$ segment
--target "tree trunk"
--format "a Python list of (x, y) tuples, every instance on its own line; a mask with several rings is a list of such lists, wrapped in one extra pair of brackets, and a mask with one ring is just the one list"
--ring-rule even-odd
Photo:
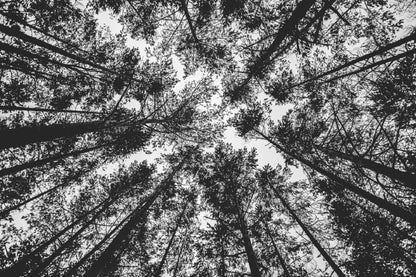
[(55, 40), (65, 44), (66, 45), (71, 48), (73, 48), (80, 51), (86, 53), (84, 54), (88, 54), (88, 52), (81, 49), (77, 46), (67, 41), (49, 33), (37, 27), (30, 24), (24, 20), (19, 18), (19, 16), (11, 16), (12, 12), (7, 13), (7, 12), (0, 11), (0, 14), (14, 21), (18, 22), (23, 25), (43, 34)]
[[(274, 40), (270, 46), (266, 50), (262, 51), (261, 55), (255, 62), (252, 67), (253, 71), (261, 70), (264, 66), (264, 64), (267, 64), (267, 60), (271, 58), (272, 54), (274, 53), (284, 40), (288, 36), (289, 36), (306, 14), (307, 12), (312, 6), (316, 1), (314, 0), (302, 0), (296, 7), (291, 16), (283, 25), (280, 29), (276, 35)], [(256, 73), (251, 70), (249, 79)]]
[(60, 154), (49, 157), (43, 159), (32, 161), (22, 164), (14, 166), (9, 168), (5, 168), (0, 170), (0, 177), (1, 177), (17, 173), (17, 172), (28, 169), (42, 166), (52, 162), (56, 161), (70, 157), (75, 157), (80, 155), (86, 153), (102, 148), (111, 144), (112, 143), (105, 143), (107, 144), (103, 144), (96, 146), (83, 149), (74, 151), (64, 154)]
[(21, 259), (12, 266), (4, 270), (2, 273), (3, 276), (22, 276), (27, 269), (27, 264), (32, 260), (45, 249), (66, 232), (71, 229), (88, 216), (98, 209), (99, 209), (89, 221), (85, 224), (69, 239), (56, 250), (52, 255), (47, 258), (36, 268), (27, 276), (37, 276), (67, 247), (77, 238), (79, 234), (83, 231), (114, 201), (109, 201), (107, 199), (92, 209), (85, 213), (76, 220), (53, 236), (49, 239), (40, 245), (33, 251), (29, 254)]
[(183, 11), (185, 16), (187, 20), (188, 25), (190, 29), (192, 37), (193, 37), (198, 48), (201, 50), (201, 46), (202, 47), (198, 38), (194, 27), (192, 23), (192, 19), (191, 18), (188, 10), (187, 3), (185, 0), (180, 0), (181, 6), (182, 11)]
[(164, 252), (164, 254), (154, 275), (155, 277), (159, 277), (162, 271), (164, 263), (169, 253), (171, 247), (175, 238), (176, 233), (180, 225), (188, 203), (186, 201), (185, 204), (181, 213), (180, 214), (178, 219), (174, 230), (167, 246)]
[[(299, 34), (306, 33), (307, 33), (310, 27), (318, 20), (322, 22), (325, 13), (329, 10), (336, 0), (329, 0), (325, 2), (325, 3), (318, 13), (309, 21), (307, 25), (298, 32)], [(298, 35), (292, 37), (288, 43), (286, 43), (285, 47), (276, 53), (275, 56), (279, 56), (287, 50), (293, 43), (299, 39)], [(318, 33), (319, 32), (319, 28), (318, 27), (317, 32)]]
[(147, 198), (143, 205), (139, 205), (135, 210), (131, 218), (121, 229), (105, 250), (101, 254), (97, 260), (93, 262), (91, 266), (84, 275), (86, 277), (90, 277), (103, 276), (107, 271), (113, 267), (116, 262), (116, 258), (123, 252), (125, 244), (127, 241), (130, 234), (135, 227), (140, 224), (142, 220), (153, 203), (158, 198), (162, 191), (166, 189), (169, 184), (168, 180), (171, 180), (178, 170), (179, 171), (181, 169), (185, 161), (186, 157), (184, 157), (181, 162), (162, 182), (159, 186), (155, 188), (153, 193), (149, 196)]
[(109, 271), (115, 264), (118, 256), (123, 252), (125, 244), (128, 240), (129, 235), (136, 226), (139, 225), (145, 216), (147, 211), (157, 198), (160, 194), (161, 190), (154, 190), (153, 194), (148, 197), (143, 206), (138, 206), (134, 212), (131, 218), (122, 228), (108, 246), (99, 257), (92, 265), (88, 271), (83, 275), (86, 277), (101, 276), (105, 276), (105, 273)]
[(239, 206), (236, 198), (236, 196), (234, 200), (235, 202), (235, 207), (237, 211), (237, 218), (239, 222), (239, 228), (243, 238), (244, 245), (248, 260), (249, 266), (250, 266), (251, 276), (256, 277), (261, 277), (261, 276), (256, 256), (253, 248), (251, 242), (250, 237), (248, 233), (247, 226), (244, 217), (241, 213), (240, 207)]
[(42, 271), (50, 265), (53, 260), (57, 257), (78, 238), (78, 236), (88, 228), (101, 214), (104, 211), (116, 200), (114, 199), (110, 201), (105, 205), (89, 220), (73, 235), (64, 243), (47, 258), (35, 269), (27, 276), (30, 277), (38, 277)]
[(369, 201), (373, 203), (379, 207), (388, 211), (397, 217), (401, 218), (406, 221), (415, 226), (416, 226), (416, 216), (411, 212), (399, 206), (379, 197), (372, 194), (356, 186), (334, 174), (322, 168), (300, 156), (284, 148), (270, 139), (259, 131), (257, 130), (253, 130), (258, 134), (282, 152), (295, 159), (319, 173), (325, 176), (331, 180), (337, 183), (346, 189)]
[(332, 82), (332, 81), (336, 80), (360, 73), (372, 68), (378, 66), (394, 61), (401, 59), (405, 57), (411, 56), (416, 53), (416, 49), (412, 49), (407, 51), (400, 54), (395, 55), (389, 58), (375, 62), (371, 64), (360, 68), (351, 72), (346, 73), (329, 79), (324, 81), (324, 83)]
[[(181, 246), (179, 250), (179, 253), (177, 254), (177, 258), (173, 274), (172, 276), (175, 277), (177, 276), (177, 273), (179, 269), (180, 259), (182, 255), (183, 250), (187, 242), (187, 236), (188, 228), (185, 233), (185, 235), (183, 239), (182, 240)], [(189, 228), (189, 225), (188, 226)]]
[[(9, 212), (10, 212), (19, 208), (26, 204), (39, 198), (53, 191), (65, 186), (69, 185), (67, 181), (65, 180), (59, 184), (49, 189), (19, 203), (11, 206), (1, 211), (0, 212), (0, 219), (7, 216)], [(76, 180), (80, 177), (87, 172), (91, 171), (91, 167), (89, 168), (84, 168), (76, 172), (77, 173), (72, 175), (68, 178), (72, 181)]]
[(53, 140), (58, 138), (71, 137), (109, 128), (117, 125), (116, 123), (104, 125), (101, 120), (96, 121), (77, 123), (55, 124), (47, 126), (35, 126), (23, 127), (12, 129), (6, 129), (0, 130), (0, 150), (8, 148), (23, 146), (32, 143), (36, 143)]
[(103, 115), (103, 113), (101, 112), (90, 111), (74, 110), (62, 110), (45, 108), (33, 107), (29, 107), (9, 106), (0, 106), (0, 110), (11, 111), (21, 110), (24, 111), (46, 112), (51, 113), (71, 113), (86, 114), (90, 114)]
[(409, 36), (392, 43), (380, 48), (377, 50), (353, 60), (346, 63), (333, 69), (323, 73), (310, 79), (303, 81), (288, 88), (289, 89), (291, 89), (300, 86), (309, 82), (315, 81), (333, 73), (334, 73), (351, 66), (362, 61), (364, 61), (376, 56), (380, 55), (387, 51), (399, 46), (416, 39), (416, 33), (414, 33)]
[(316, 239), (299, 218), (296, 214), (290, 207), (283, 198), (274, 187), (270, 182), (269, 184), (270, 188), (272, 189), (283, 205), (284, 206), (299, 225), (308, 237), (313, 244), (335, 272), (337, 273), (338, 277), (345, 277), (345, 275), (338, 266), (329, 255)]
[(84, 71), (80, 70), (81, 68), (80, 66), (66, 64), (39, 54), (36, 54), (26, 50), (4, 43), (0, 42), (0, 49), (6, 52), (7, 53), (13, 53), (23, 57), (26, 57), (32, 60), (37, 60), (40, 64), (47, 65), (47, 63), (53, 64), (59, 67), (63, 67), (76, 72), (84, 76), (88, 76), (94, 79), (105, 81), (105, 79), (100, 77), (94, 76)]
[(415, 245), (416, 245), (416, 238), (410, 235), (410, 234), (396, 226), (394, 222), (389, 222), (386, 218), (382, 217), (377, 213), (370, 210), (368, 208), (352, 199), (345, 197), (345, 200), (356, 206), (367, 214), (374, 218), (378, 221), (378, 225), (380, 225), (386, 227), (395, 231), (398, 235), (395, 235), (396, 238), (400, 240), (405, 239), (407, 239), (412, 240)]
[(79, 276), (77, 274), (77, 272), (78, 268), (89, 258), (110, 238), (129, 218), (133, 215), (133, 212), (132, 212), (118, 224), (115, 228), (105, 235), (101, 241), (96, 245), (84, 256), (73, 266), (72, 266), (70, 270), (63, 275), (63, 277), (67, 277), (75, 275)]
[(263, 222), (264, 226), (265, 226), (266, 232), (270, 239), (274, 248), (276, 254), (283, 269), (284, 273), (284, 277), (290, 277), (291, 275), (282, 256), (279, 251), (277, 245), (276, 245), (272, 235), (266, 222)]
[(43, 41), (34, 37), (28, 35), (22, 32), (14, 30), (11, 28), (2, 24), (0, 24), (0, 32), (2, 32), (10, 36), (12, 36), (33, 44), (34, 44), (52, 51), (59, 54), (67, 57), (82, 63), (87, 64), (98, 69), (111, 73), (116, 74), (113, 70), (110, 70), (100, 65), (93, 63), (88, 60), (84, 58), (79, 57), (60, 48)]
[(317, 146), (318, 149), (331, 156), (335, 156), (336, 157), (347, 160), (357, 165), (371, 170), (377, 173), (387, 176), (391, 178), (399, 181), (403, 183), (403, 185), (412, 189), (416, 189), (416, 175), (411, 173), (404, 172), (364, 158), (350, 154), (343, 153), (339, 151)]

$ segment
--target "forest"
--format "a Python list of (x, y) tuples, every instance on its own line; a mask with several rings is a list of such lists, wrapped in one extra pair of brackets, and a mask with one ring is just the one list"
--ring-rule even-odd
[[(55, 276), (256, 277), (416, 276), (416, 2), (412, 0), (26, 0), (0, 0), (0, 276)], [(103, 23), (103, 16), (109, 16), (119, 30)]]

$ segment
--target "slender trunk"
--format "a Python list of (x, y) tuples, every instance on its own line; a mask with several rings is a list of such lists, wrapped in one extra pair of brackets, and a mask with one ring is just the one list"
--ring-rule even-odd
[[(319, 20), (318, 24), (321, 24), (324, 17), (325, 13), (329, 10), (336, 0), (330, 0), (325, 2), (323, 6), (320, 10), (308, 23), (308, 24), (299, 31), (298, 34), (307, 33), (310, 27), (318, 20)], [(274, 56), (279, 56), (286, 51), (289, 47), (293, 45), (293, 43), (299, 39), (298, 35), (292, 37), (288, 43), (286, 43), (285, 47), (276, 53)], [(315, 35), (319, 34), (319, 28), (318, 28)]]
[(320, 244), (295, 213), (288, 204), (271, 183), (269, 183), (270, 188), (273, 190), (275, 194), (279, 199), (285, 208), (295, 220), (305, 233), (313, 244), (335, 272), (337, 273), (338, 277), (345, 277), (345, 275), (338, 266), (333, 260), (330, 256)]
[(42, 166), (47, 164), (53, 162), (70, 157), (76, 157), (82, 154), (86, 153), (102, 148), (111, 144), (112, 143), (105, 143), (107, 144), (103, 144), (96, 146), (83, 149), (74, 151), (64, 154), (60, 154), (49, 157), (43, 159), (32, 161), (22, 164), (0, 170), (0, 177), (1, 177), (17, 173), (17, 172), (28, 169)]
[[(25, 74), (26, 75), (31, 76), (35, 78), (40, 78), (40, 77), (46, 80), (50, 81), (54, 79), (58, 79), (57, 77), (51, 74), (39, 71), (29, 67), (25, 68), (24, 68), (17, 66), (13, 66), (9, 64), (5, 64), (0, 61), (0, 68), (3, 69), (7, 69), (17, 71)], [(58, 81), (62, 84), (65, 83), (64, 80), (62, 80)], [(17, 64), (12, 64), (15, 65)]]
[(226, 272), (225, 255), (224, 242), (224, 238), (221, 238), (221, 258), (220, 271), (219, 273), (220, 277), (224, 277), (226, 276)]
[(321, 78), (351, 66), (357, 63), (367, 60), (371, 58), (382, 54), (387, 51), (397, 47), (411, 41), (416, 39), (416, 33), (414, 33), (409, 36), (392, 43), (378, 49), (377, 50), (353, 60), (346, 63), (333, 69), (323, 73), (310, 79), (303, 81), (288, 88), (291, 89), (307, 83), (310, 82), (315, 81)]
[(97, 244), (85, 255), (73, 266), (69, 269), (69, 271), (64, 274), (63, 277), (67, 277), (77, 275), (77, 272), (80, 266), (88, 260), (111, 236), (132, 216), (134, 212), (132, 212), (118, 224), (115, 228), (105, 235), (101, 241)]
[(377, 173), (387, 176), (391, 178), (399, 181), (403, 183), (403, 185), (412, 189), (416, 189), (416, 175), (411, 173), (404, 172), (364, 158), (350, 154), (348, 154), (335, 150), (317, 146), (318, 149), (328, 154), (328, 155), (337, 157), (343, 159), (347, 160), (357, 165), (371, 170)]
[[(414, 254), (409, 251), (407, 251), (396, 243), (404, 238), (409, 239), (415, 241), (415, 239), (409, 236), (409, 235), (398, 228), (393, 224), (388, 223), (385, 218), (381, 218), (378, 214), (370, 211), (366, 208), (354, 201), (350, 199), (346, 198), (346, 200), (355, 205), (369, 215), (379, 221), (377, 224), (379, 226), (383, 226), (387, 229), (393, 229), (397, 234), (392, 237), (398, 240), (394, 243), (390, 242), (388, 237), (380, 236), (377, 232), (373, 232), (374, 238), (378, 243), (386, 246), (397, 253), (400, 253), (404, 259), (408, 267), (412, 268), (416, 268), (415, 258)], [(397, 236), (398, 233), (400, 236)], [(370, 229), (373, 230), (374, 228)]]
[[(91, 220), (86, 223), (80, 230), (84, 230), (89, 224), (91, 222), (107, 207), (108, 199), (107, 199), (79, 217), (79, 218), (63, 229), (46, 241), (44, 242), (29, 254), (21, 259), (12, 266), (6, 269), (2, 273), (2, 275), (7, 276), (22, 276), (27, 269), (27, 265), (30, 261), (35, 260), (36, 256), (39, 254), (56, 240), (60, 237), (94, 212), (101, 207), (102, 207), (94, 216)], [(79, 231), (64, 244), (49, 257), (43, 261), (41, 265), (32, 272), (29, 276), (34, 274), (35, 276), (39, 273), (57, 256), (69, 245), (73, 242), (75, 236), (75, 239), (79, 233)]]
[(378, 214), (368, 209), (368, 208), (352, 199), (346, 198), (345, 197), (346, 200), (360, 208), (363, 211), (378, 221), (378, 225), (384, 226), (386, 228), (394, 230), (399, 236), (396, 235), (397, 238), (402, 239), (402, 238), (412, 240), (415, 245), (416, 245), (416, 238), (412, 236), (395, 225), (395, 223), (389, 222), (388, 223), (387, 219), (382, 217)]
[(11, 211), (15, 210), (28, 203), (41, 197), (46, 194), (50, 193), (50, 192), (55, 190), (66, 185), (66, 183), (62, 183), (60, 184), (34, 196), (18, 204), (12, 206), (1, 211), (0, 212), (0, 219), (1, 219), (7, 216)]
[(316, 1), (312, 0), (302, 0), (296, 7), (291, 16), (283, 25), (276, 35), (275, 39), (272, 43), (267, 49), (263, 51), (261, 55), (255, 62), (252, 67), (249, 78), (250, 80), (253, 74), (254, 76), (255, 71), (261, 70), (267, 62), (266, 62), (272, 55), (286, 38), (289, 36), (306, 14), (307, 12), (312, 6)]
[(373, 203), (379, 207), (388, 211), (397, 217), (401, 218), (406, 221), (415, 226), (416, 224), (416, 216), (411, 212), (399, 206), (379, 197), (372, 194), (354, 185), (340, 177), (320, 167), (306, 159), (286, 149), (278, 144), (274, 142), (269, 138), (257, 130), (254, 131), (264, 138), (264, 139), (273, 145), (282, 152), (295, 159), (319, 173), (325, 176), (336, 183), (337, 183), (346, 189)]
[(14, 46), (1, 42), (0, 43), (0, 49), (6, 52), (7, 53), (13, 53), (33, 60), (37, 60), (41, 63), (44, 64), (49, 63), (54, 64), (61, 67), (65, 67), (70, 69), (74, 69), (73, 68), (67, 65), (60, 62), (41, 55), (30, 52), (21, 48), (18, 48)]
[(77, 123), (54, 124), (47, 126), (31, 126), (12, 129), (6, 129), (0, 130), (0, 150), (8, 148), (23, 146), (32, 143), (37, 143), (65, 137), (71, 137), (87, 133), (106, 129), (112, 127), (119, 125), (115, 122), (112, 124), (105, 124), (100, 120), (87, 122)]
[(371, 64), (360, 68), (351, 72), (346, 73), (329, 79), (324, 81), (324, 83), (326, 83), (343, 78), (363, 72), (374, 67), (378, 66), (394, 61), (410, 56), (416, 53), (416, 49), (413, 49), (391, 57)]
[(90, 268), (84, 275), (86, 277), (99, 276), (103, 276), (115, 265), (117, 258), (123, 251), (126, 243), (130, 234), (135, 227), (141, 223), (151, 205), (152, 205), (159, 195), (162, 190), (155, 190), (152, 195), (150, 195), (142, 206), (139, 205), (134, 212), (131, 218), (122, 228), (108, 246), (101, 254), (97, 260), (93, 262), (92, 266)]
[(69, 113), (88, 114), (92, 114), (101, 115), (104, 113), (92, 111), (72, 110), (61, 110), (44, 108), (34, 107), (29, 107), (9, 106), (0, 106), (0, 110), (11, 111), (21, 110), (24, 111), (32, 111), (56, 113)]
[[(175, 277), (177, 276), (177, 273), (179, 269), (180, 259), (182, 255), (183, 250), (187, 242), (187, 238), (188, 228), (185, 233), (185, 235), (182, 240), (181, 246), (178, 253), (176, 262), (173, 274), (172, 276)], [(188, 226), (189, 228), (189, 225)]]
[[(21, 202), (4, 209), (4, 210), (0, 211), (0, 219), (7, 216), (10, 212), (19, 208), (26, 204), (39, 198), (51, 192), (63, 187), (67, 186), (72, 182), (73, 182), (78, 179), (83, 175), (88, 172), (91, 171), (92, 167), (86, 167), (88, 168), (83, 168), (74, 172), (76, 173), (66, 177), (65, 180), (61, 180), (61, 183), (47, 190), (40, 193)], [(66, 181), (70, 179), (72, 181)]]
[(194, 27), (192, 23), (192, 20), (189, 13), (185, 0), (180, 0), (181, 6), (181, 8), (183, 11), (187, 20), (188, 25), (190, 29), (193, 39), (194, 37), (195, 43), (196, 43), (198, 48), (201, 50), (201, 46), (202, 47), (198, 38), (196, 34), (195, 28)]
[(69, 47), (76, 49), (85, 53), (88, 54), (88, 52), (81, 49), (77, 46), (69, 42), (54, 35), (50, 34), (43, 30), (37, 27), (30, 24), (24, 20), (19, 18), (19, 16), (11, 16), (12, 12), (7, 13), (2, 11), (0, 11), (0, 15), (1, 14), (6, 17), (23, 25), (37, 31), (38, 32), (51, 38), (62, 43), (63, 43)]
[(261, 276), (256, 256), (253, 248), (251, 242), (250, 237), (248, 233), (247, 226), (243, 215), (242, 214), (236, 198), (236, 195), (235, 198), (235, 207), (237, 211), (237, 217), (239, 224), (239, 228), (243, 238), (244, 245), (248, 260), (249, 266), (250, 266), (251, 276), (256, 277), (261, 277)]
[(330, 8), (338, 17), (339, 18), (347, 25), (351, 26), (351, 25), (348, 20), (347, 20), (340, 14), (338, 10), (332, 7)]
[(154, 275), (155, 277), (159, 277), (161, 274), (163, 267), (165, 261), (169, 253), (171, 247), (175, 238), (176, 234), (177, 231), (180, 225), (188, 203), (186, 201), (185, 204), (181, 213), (178, 219), (174, 230), (167, 246), (164, 252), (164, 254)]
[(82, 63), (87, 64), (98, 69), (115, 74), (114, 70), (110, 70), (100, 65), (93, 63), (86, 59), (75, 55), (55, 46), (36, 38), (28, 35), (22, 32), (14, 30), (11, 28), (2, 24), (0, 24), (0, 32), (2, 32), (10, 36), (15, 37), (30, 43), (34, 44), (52, 51)]
[(77, 239), (81, 233), (83, 233), (101, 214), (104, 211), (115, 201), (115, 198), (103, 205), (103, 206), (100, 210), (95, 213), (93, 217), (89, 220), (73, 235), (64, 243), (47, 258), (37, 267), (27, 276), (29, 277), (38, 277), (42, 271), (50, 265), (53, 260), (57, 257)]
[(4, 43), (0, 42), (0, 49), (6, 52), (7, 53), (13, 53), (23, 57), (26, 57), (30, 59), (36, 60), (40, 63), (44, 65), (49, 64), (47, 63), (53, 64), (59, 67), (67, 68), (68, 69), (76, 72), (84, 76), (88, 76), (92, 78), (92, 79), (96, 79), (101, 81), (105, 81), (105, 79), (103, 78), (94, 76), (84, 71), (80, 70), (80, 66), (71, 65), (64, 63), (58, 61), (47, 57), (48, 56), (44, 56), (30, 52), (21, 48), (18, 48), (14, 46)]
[[(299, 33), (306, 33), (311, 26), (318, 20), (322, 20), (325, 13), (331, 6), (336, 0), (328, 0), (330, 1), (326, 1), (322, 8), (319, 11), (308, 23), (308, 24), (299, 31)], [(295, 36), (291, 38), (289, 42), (285, 44), (284, 49), (281, 50), (276, 53), (276, 56), (278, 56), (289, 48), (298, 38), (298, 36)], [(277, 35), (277, 32), (276, 34), (272, 34), (268, 35), (249, 45), (243, 47), (246, 48), (246, 49), (253, 46), (258, 44), (267, 39), (273, 36)]]
[(288, 269), (284, 260), (284, 259), (280, 253), (276, 244), (270, 231), (267, 223), (265, 222), (263, 222), (264, 226), (265, 226), (266, 232), (270, 239), (272, 243), (273, 247), (281, 265), (284, 272), (284, 277), (290, 277), (291, 275)]
[(183, 158), (181, 162), (167, 177), (159, 186), (155, 188), (154, 192), (149, 196), (147, 198), (143, 205), (139, 205), (135, 210), (130, 220), (126, 223), (115, 237), (108, 246), (101, 254), (96, 261), (93, 262), (91, 266), (83, 276), (88, 277), (103, 276), (116, 262), (116, 257), (120, 255), (123, 251), (129, 236), (134, 228), (141, 223), (147, 212), (152, 205), (159, 196), (163, 190), (165, 190), (169, 183), (168, 181), (171, 180), (178, 170), (179, 171), (182, 167), (186, 158)]

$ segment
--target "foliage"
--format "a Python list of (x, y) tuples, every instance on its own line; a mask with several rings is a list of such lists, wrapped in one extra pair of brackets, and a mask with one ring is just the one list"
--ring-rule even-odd
[[(372, 0), (340, 1), (208, 0), (85, 0), (25, 0), (0, 2), (0, 276), (335, 276), (414, 276), (416, 272), (416, 113), (415, 26), (412, 17), (416, 8), (414, 1)], [(284, 164), (262, 165), (265, 151), (235, 149), (222, 134), (231, 126), (246, 143), (266, 142), (284, 158)], [(108, 14), (123, 27), (117, 33), (100, 23), (103, 14)], [(290, 174), (294, 166), (306, 176), (302, 179)]]

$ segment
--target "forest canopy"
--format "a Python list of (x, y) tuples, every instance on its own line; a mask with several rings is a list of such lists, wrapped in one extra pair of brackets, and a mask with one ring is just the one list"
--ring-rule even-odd
[[(22, 276), (202, 276), (266, 276), (416, 276), (416, 18), (416, 2), (408, 0), (70, 0), (2, 0), (0, 7), (0, 276)], [(102, 24), (103, 15), (110, 15), (121, 28), (117, 32)], [(239, 139), (246, 147), (234, 142)]]

